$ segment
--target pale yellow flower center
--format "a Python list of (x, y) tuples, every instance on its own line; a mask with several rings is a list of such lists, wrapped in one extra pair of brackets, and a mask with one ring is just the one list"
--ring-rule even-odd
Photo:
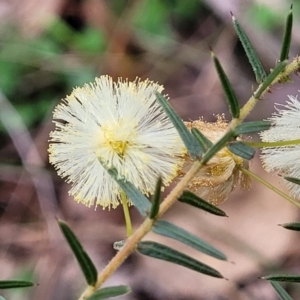
[(109, 141), (110, 146), (113, 148), (113, 149), (118, 155), (123, 157), (125, 153), (128, 143), (128, 141), (119, 141), (115, 140), (117, 141), (111, 140), (113, 141)]
[(118, 156), (122, 157), (126, 156), (126, 150), (127, 152), (129, 145), (130, 147), (130, 138), (136, 134), (136, 131), (132, 129), (132, 124), (129, 124), (123, 121), (124, 122), (114, 123), (116, 124), (111, 123), (106, 125), (107, 126), (102, 126), (102, 130), (104, 138), (103, 144), (104, 148), (105, 146), (111, 148)]

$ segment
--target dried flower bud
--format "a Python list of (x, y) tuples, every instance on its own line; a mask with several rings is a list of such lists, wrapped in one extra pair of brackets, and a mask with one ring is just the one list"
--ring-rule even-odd
[[(206, 164), (188, 184), (188, 189), (207, 201), (215, 205), (219, 205), (226, 200), (230, 192), (239, 184), (244, 188), (249, 189), (251, 185), (250, 178), (240, 171), (237, 167), (242, 166), (248, 169), (249, 165), (247, 161), (229, 151), (228, 147), (224, 147), (212, 158)], [(217, 121), (212, 123), (199, 120), (184, 123), (189, 129), (196, 128), (200, 131), (213, 143), (217, 142), (226, 132), (228, 127), (228, 123), (226, 123), (223, 116), (217, 116)], [(190, 168), (193, 162), (190, 157), (186, 155), (184, 164), (181, 170), (182, 177)]]

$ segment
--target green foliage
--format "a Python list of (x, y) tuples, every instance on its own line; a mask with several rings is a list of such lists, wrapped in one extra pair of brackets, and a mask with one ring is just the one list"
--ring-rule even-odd
[(273, 81), (285, 68), (287, 64), (287, 62), (288, 61), (284, 60), (277, 65), (274, 70), (273, 69), (261, 85), (258, 90), (258, 91), (255, 92), (254, 97), (257, 99), (259, 99), (265, 90), (269, 88), (269, 87)]
[(162, 179), (160, 176), (157, 181), (156, 188), (154, 194), (152, 198), (152, 205), (151, 210), (149, 216), (150, 219), (154, 219), (156, 217), (159, 210), (160, 203), (161, 191), (162, 183)]
[(279, 296), (281, 300), (293, 300), (288, 294), (281, 286), (278, 282), (272, 282), (271, 280), (271, 284)]
[(193, 206), (206, 211), (210, 213), (215, 215), (220, 216), (226, 217), (227, 216), (225, 212), (213, 205), (206, 201), (202, 199), (198, 196), (189, 191), (184, 191), (178, 200), (181, 202), (186, 203)]
[(291, 223), (287, 223), (278, 225), (281, 226), (285, 228), (286, 229), (296, 231), (300, 231), (300, 223), (298, 222), (295, 222)]
[(191, 132), (198, 142), (202, 152), (204, 153), (205, 152), (211, 147), (213, 146), (213, 143), (201, 132), (196, 128), (192, 128), (191, 131)]
[(255, 150), (242, 142), (237, 141), (235, 142), (230, 142), (227, 147), (228, 147), (229, 150), (236, 155), (241, 157), (247, 160), (251, 160), (254, 156), (255, 154)]
[(141, 254), (180, 265), (206, 275), (219, 278), (223, 278), (223, 276), (216, 270), (207, 265), (200, 262), (191, 257), (178, 251), (159, 243), (148, 241), (144, 241), (139, 243), (137, 249)]
[(300, 185), (300, 179), (298, 178), (290, 177), (286, 176), (285, 178), (284, 176), (284, 179), (292, 183)]
[(258, 57), (256, 52), (249, 39), (242, 27), (234, 16), (232, 14), (232, 21), (237, 34), (241, 42), (245, 52), (248, 58), (254, 72), (256, 79), (257, 82), (259, 83), (263, 82), (266, 77), (266, 73)]
[(198, 142), (187, 128), (183, 122), (175, 111), (171, 106), (167, 100), (159, 93), (156, 93), (156, 95), (157, 99), (164, 110), (177, 130), (189, 153), (192, 159), (196, 159), (201, 156), (202, 150)]
[(0, 289), (8, 289), (19, 288), (30, 287), (34, 285), (34, 283), (27, 281), (9, 280), (3, 280), (5, 281), (0, 281)]
[(58, 223), (61, 230), (67, 241), (77, 260), (79, 264), (87, 282), (89, 285), (93, 285), (96, 283), (97, 279), (97, 270), (95, 266), (85, 250), (82, 246), (79, 241), (75, 235), (66, 223), (61, 220), (58, 220)]
[(100, 31), (92, 28), (86, 28), (82, 33), (78, 34), (75, 35), (73, 40), (72, 42), (72, 46), (78, 51), (83, 52), (81, 53), (93, 54), (98, 55), (104, 52), (106, 48), (106, 42), (104, 34)]
[(233, 118), (238, 118), (240, 113), (240, 109), (237, 97), (236, 96), (233, 88), (224, 70), (216, 56), (212, 52), (212, 56), (215, 66), (216, 70), (222, 85), (222, 87), (226, 97), (228, 106), (231, 114)]
[[(139, 12), (135, 14), (134, 18), (133, 23), (135, 27), (149, 32), (161, 36), (165, 36), (172, 37), (173, 35), (172, 31), (167, 20), (168, 16), (169, 8), (164, 1), (156, 0), (150, 1), (143, 1), (140, 7)], [(147, 10), (147, 14), (143, 13)]]
[(237, 136), (242, 134), (257, 133), (262, 131), (267, 130), (271, 127), (271, 122), (266, 120), (261, 120), (263, 121), (257, 121), (245, 122), (237, 126), (237, 127), (235, 130), (235, 135)]
[(99, 161), (102, 165), (112, 177), (118, 184), (126, 194), (129, 199), (130, 199), (142, 216), (148, 216), (146, 215), (150, 212), (151, 206), (151, 204), (149, 200), (131, 183), (127, 181), (119, 176), (116, 169), (112, 167), (108, 167), (106, 163), (106, 162), (101, 161), (99, 157)]
[(286, 26), (282, 44), (281, 52), (279, 61), (283, 61), (287, 59), (288, 59), (291, 41), (292, 35), (293, 20), (292, 5), (291, 6), (290, 13), (288, 14), (286, 22)]
[(255, 29), (269, 31), (273, 29), (282, 24), (283, 18), (283, 16), (272, 8), (272, 6), (268, 6), (260, 3), (257, 3), (257, 5), (254, 1), (247, 11), (246, 15), (247, 21), (247, 22), (251, 20), (251, 22), (250, 22)]
[(263, 276), (262, 279), (273, 281), (289, 282), (298, 283), (300, 282), (300, 275), (284, 274), (270, 274), (272, 275)]
[(222, 260), (227, 260), (226, 256), (221, 252), (217, 249), (207, 243), (196, 236), (181, 228), (169, 222), (162, 220), (158, 220), (152, 229), (156, 233), (177, 240), (199, 251), (216, 258)]
[(129, 286), (123, 285), (119, 285), (121, 286), (115, 286), (103, 288), (97, 291), (91, 296), (86, 299), (89, 300), (97, 300), (106, 299), (119, 296), (124, 295), (131, 292), (131, 288)]

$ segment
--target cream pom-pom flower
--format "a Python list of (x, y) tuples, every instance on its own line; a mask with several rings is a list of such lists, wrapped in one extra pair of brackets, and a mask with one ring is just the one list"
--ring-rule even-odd
[(157, 178), (161, 176), (164, 184), (168, 185), (176, 175), (182, 161), (181, 157), (186, 150), (176, 130), (156, 100), (155, 92), (162, 92), (163, 87), (151, 81), (141, 81), (137, 79), (133, 82), (119, 80), (115, 83), (110, 76), (101, 76), (93, 83), (77, 88), (56, 107), (53, 115), (55, 130), (50, 133), (49, 160), (55, 167), (59, 176), (67, 178), (67, 182), (73, 186), (69, 192), (76, 200), (88, 206), (117, 207), (120, 201), (121, 189), (102, 166), (99, 160), (106, 162), (108, 167), (113, 167), (117, 169), (119, 176), (130, 182), (143, 193), (147, 195), (154, 193)]
[[(263, 166), (267, 172), (273, 172), (281, 176), (300, 178), (300, 143), (291, 143), (289, 146), (289, 141), (300, 140), (300, 103), (297, 97), (288, 96), (289, 99), (285, 105), (281, 104), (277, 104), (276, 111), (270, 119), (273, 126), (268, 130), (260, 133), (261, 140), (264, 142), (288, 142), (283, 146), (278, 143), (278, 146), (262, 148), (261, 158), (263, 163)], [(290, 192), (290, 195), (296, 199), (300, 199), (300, 186), (283, 179), (283, 183)]]
[[(249, 165), (247, 161), (234, 154), (226, 147), (224, 147), (213, 156), (188, 184), (187, 188), (205, 200), (215, 205), (219, 205), (226, 200), (231, 192), (239, 185), (244, 188), (249, 189), (251, 185), (250, 178), (239, 170), (240, 166), (248, 169)], [(228, 127), (228, 123), (225, 121), (223, 116), (217, 116), (217, 122), (206, 122), (201, 119), (191, 122), (186, 122), (187, 129), (196, 128), (209, 139), (212, 143), (216, 143), (227, 131)], [(186, 156), (185, 162), (181, 171), (181, 175), (183, 175), (190, 169), (192, 162), (190, 158)]]

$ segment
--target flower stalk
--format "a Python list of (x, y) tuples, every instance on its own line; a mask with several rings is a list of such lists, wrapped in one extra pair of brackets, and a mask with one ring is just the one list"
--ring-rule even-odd
[(136, 248), (137, 245), (141, 240), (151, 229), (155, 221), (161, 217), (176, 201), (183, 191), (185, 187), (188, 183), (195, 175), (203, 165), (199, 161), (195, 161), (191, 168), (165, 199), (160, 206), (160, 208), (156, 218), (154, 219), (146, 218), (145, 220), (131, 237), (129, 237), (125, 244), (98, 276), (98, 279), (96, 283), (93, 287), (88, 286), (79, 299), (80, 300), (85, 300), (95, 292), (114, 272), (124, 261)]

